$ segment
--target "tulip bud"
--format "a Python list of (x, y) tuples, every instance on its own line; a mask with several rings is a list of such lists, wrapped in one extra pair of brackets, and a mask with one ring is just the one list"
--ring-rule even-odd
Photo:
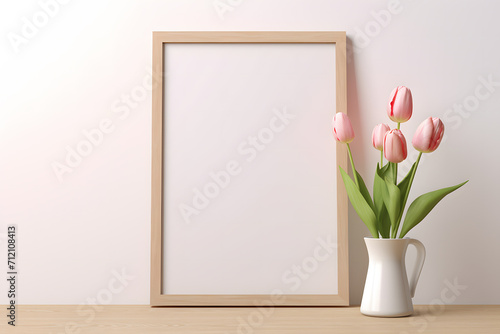
[(336, 113), (333, 119), (332, 125), (333, 127), (333, 133), (336, 140), (343, 143), (350, 143), (355, 137), (353, 129), (350, 120), (346, 114), (342, 113)]
[(411, 118), (413, 105), (412, 98), (411, 90), (404, 86), (399, 86), (392, 91), (389, 103), (387, 107), (387, 113), (390, 119), (395, 122), (400, 123), (406, 122)]
[(388, 125), (384, 124), (379, 124), (373, 129), (372, 136), (372, 144), (375, 149), (382, 151), (383, 149), (383, 145), (384, 139), (386, 132), (390, 131), (390, 127)]
[(393, 129), (386, 133), (384, 140), (383, 151), (385, 158), (389, 161), (395, 163), (399, 163), (406, 159), (407, 155), (407, 147), (405, 138), (402, 132), (398, 129)]
[(444, 134), (444, 125), (440, 119), (436, 117), (435, 118), (429, 117), (421, 123), (417, 129), (413, 138), (412, 143), (415, 149), (423, 153), (428, 153), (432, 152), (436, 150), (440, 144)]

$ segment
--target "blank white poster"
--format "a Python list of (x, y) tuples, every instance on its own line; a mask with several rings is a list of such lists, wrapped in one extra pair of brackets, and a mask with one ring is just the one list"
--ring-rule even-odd
[(337, 223), (336, 144), (331, 132), (331, 120), (336, 110), (335, 44), (175, 44), (167, 43), (165, 47), (164, 67), (163, 212), (163, 294), (268, 294), (277, 289), (286, 294), (338, 294), (337, 241)]

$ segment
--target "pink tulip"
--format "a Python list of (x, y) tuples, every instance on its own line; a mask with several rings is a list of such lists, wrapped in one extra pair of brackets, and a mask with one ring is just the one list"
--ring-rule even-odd
[(407, 155), (407, 147), (405, 138), (402, 132), (397, 129), (393, 129), (386, 133), (384, 140), (383, 151), (385, 158), (389, 161), (395, 163), (399, 163), (406, 159)]
[(390, 131), (390, 127), (388, 125), (384, 124), (379, 124), (373, 129), (372, 136), (372, 144), (375, 149), (382, 151), (383, 149), (383, 145), (384, 139), (386, 132)]
[(353, 129), (350, 120), (346, 114), (342, 113), (336, 113), (333, 119), (332, 126), (333, 124), (333, 133), (336, 140), (343, 143), (350, 143), (355, 137)]
[(417, 129), (413, 138), (412, 143), (415, 149), (423, 153), (428, 153), (432, 152), (436, 150), (440, 144), (444, 134), (444, 125), (440, 119), (436, 117), (435, 118), (429, 117), (421, 123)]
[(395, 122), (402, 123), (407, 121), (411, 118), (412, 114), (412, 108), (413, 106), (411, 90), (404, 86), (399, 86), (392, 91), (389, 103), (387, 107), (387, 112), (390, 119)]

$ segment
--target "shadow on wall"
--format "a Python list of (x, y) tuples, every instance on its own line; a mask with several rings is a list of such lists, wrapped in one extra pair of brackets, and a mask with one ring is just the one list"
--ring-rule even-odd
[[(349, 203), (349, 235), (349, 275), (350, 305), (360, 305), (363, 292), (365, 279), (368, 265), (368, 258), (363, 238), (369, 235), (368, 230)], [(361, 117), (359, 108), (355, 69), (354, 53), (349, 54), (348, 51), (347, 57), (349, 58), (347, 62), (347, 104), (348, 114), (353, 124), (353, 128), (361, 128)], [(362, 146), (356, 147), (356, 143), (362, 143), (366, 141), (362, 133), (356, 133), (358, 141), (351, 143), (358, 157), (364, 154)], [(353, 50), (352, 40), (348, 36), (347, 41), (347, 50)]]

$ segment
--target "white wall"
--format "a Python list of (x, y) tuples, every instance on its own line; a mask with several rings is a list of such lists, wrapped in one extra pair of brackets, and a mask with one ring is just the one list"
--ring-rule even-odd
[[(499, 185), (496, 127), (500, 120), (498, 109), (500, 101), (500, 47), (498, 41), (500, 4), (489, 1), (419, 1), (401, 0), (398, 6), (389, 1), (263, 0), (232, 1), (234, 9), (219, 16), (211, 0), (145, 1), (71, 1), (49, 9), (54, 15), (44, 22), (39, 1), (2, 2), (0, 9), (1, 34), (0, 73), (0, 223), (2, 258), (6, 257), (5, 236), (7, 224), (19, 224), (19, 304), (76, 304), (80, 303), (147, 304), (149, 299), (151, 93), (138, 97), (143, 85), (148, 86), (148, 71), (151, 66), (151, 31), (174, 30), (346, 30), (355, 51), (348, 65), (348, 105), (357, 135), (353, 148), (358, 167), (370, 185), (378, 153), (370, 145), (371, 128), (377, 123), (386, 122), (385, 104), (392, 87), (403, 84), (411, 88), (414, 96), (414, 118), (402, 127), (409, 139), (421, 120), (431, 115), (442, 117), (446, 126), (447, 139), (435, 154), (426, 156), (417, 175), (412, 195), (471, 179), (468, 185), (448, 197), (409, 235), (421, 240), (427, 247), (428, 256), (417, 292), (415, 303), (430, 303), (440, 298), (449, 281), (468, 286), (446, 302), (460, 303), (500, 303), (500, 281), (497, 202)], [(351, 209), (350, 213), (351, 303), (359, 303), (367, 265), (367, 258), (362, 239), (369, 232)], [(72, 161), (74, 167), (59, 180), (53, 170), (53, 162), (64, 163), (69, 149), (75, 149), (85, 138), (83, 132), (100, 126), (107, 132), (81, 161)], [(26, 37), (16, 49), (9, 40), (10, 33), (21, 35), (27, 20), (33, 22), (33, 16), (42, 27), (35, 31), (24, 28)], [(138, 98), (128, 105), (119, 101), (132, 93)], [(476, 88), (489, 78), (496, 82), (490, 87)], [(5, 280), (0, 280), (0, 292), (7, 289)], [(397, 15), (384, 16), (389, 6)], [(123, 269), (129, 277), (115, 278)], [(463, 112), (453, 108), (465, 104)], [(0, 303), (8, 302), (3, 292)], [(473, 97), (479, 92), (481, 99)]]

